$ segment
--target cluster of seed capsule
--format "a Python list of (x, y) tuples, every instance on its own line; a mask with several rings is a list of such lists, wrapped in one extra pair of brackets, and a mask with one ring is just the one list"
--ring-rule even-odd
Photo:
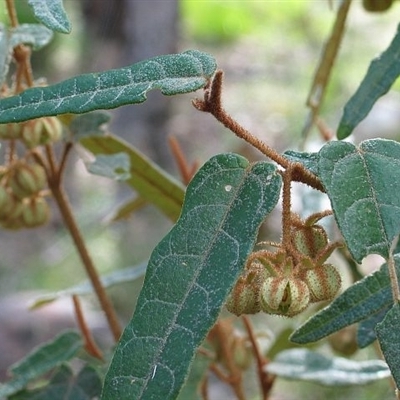
[(45, 169), (30, 156), (29, 150), (47, 144), (60, 140), (62, 133), (62, 125), (56, 117), (46, 117), (21, 123), (11, 123), (0, 125), (0, 139), (8, 141), (15, 141), (22, 142), (28, 150), (23, 158), (12, 157), (7, 164), (0, 167), (0, 225), (4, 228), (10, 229), (33, 228), (44, 224), (48, 221), (50, 210), (47, 200), (47, 178)]
[(290, 244), (285, 246), (279, 245), (276, 251), (263, 250), (257, 251), (251, 254), (246, 264), (245, 270), (238, 280), (227, 300), (226, 308), (235, 315), (252, 314), (262, 311), (267, 313), (291, 317), (303, 311), (309, 304), (333, 299), (341, 287), (341, 277), (335, 266), (325, 262), (339, 243), (330, 243), (323, 227), (315, 223), (317, 218), (311, 217), (302, 222), (296, 214), (292, 216), (293, 221)]

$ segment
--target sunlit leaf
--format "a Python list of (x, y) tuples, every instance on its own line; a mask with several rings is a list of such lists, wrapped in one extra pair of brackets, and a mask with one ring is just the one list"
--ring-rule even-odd
[[(144, 275), (147, 267), (147, 263), (143, 263), (136, 266), (114, 271), (106, 275), (100, 277), (103, 288), (109, 288), (115, 285), (122, 284), (127, 282), (134, 281)], [(35, 299), (29, 308), (34, 309), (50, 303), (62, 297), (76, 295), (80, 296), (94, 293), (93, 292), (93, 287), (90, 281), (85, 281), (67, 289), (60, 291), (43, 295)]]
[(0, 384), (0, 399), (15, 393), (24, 388), (29, 381), (36, 379), (54, 368), (71, 359), (83, 346), (83, 342), (80, 335), (76, 332), (70, 331), (66, 331), (57, 336), (54, 340), (41, 345), (36, 348), (21, 361), (11, 366), (10, 371), (12, 376), (12, 380), (4, 384)]
[(37, 20), (50, 29), (57, 32), (66, 33), (70, 33), (71, 29), (71, 25), (67, 15), (66, 14), (64, 9), (62, 0), (28, 0), (28, 3), (31, 7)]
[(359, 263), (366, 256), (373, 253), (379, 254), (387, 259), (393, 239), (400, 233), (400, 143), (390, 140), (375, 139), (362, 142), (358, 148), (348, 142), (330, 142), (319, 151), (319, 175), (330, 199), (336, 220), (347, 245), (354, 259)]
[(159, 209), (168, 217), (174, 221), (176, 221), (180, 213), (183, 201), (184, 191), (184, 186), (154, 163), (142, 153), (131, 145), (123, 140), (112, 135), (100, 136), (85, 136), (81, 138), (80, 142), (83, 146), (97, 157), (100, 155), (110, 155), (126, 153), (130, 161), (130, 167), (129, 172), (131, 177), (124, 182), (129, 185), (145, 200)]
[(359, 361), (355, 361), (339, 357), (330, 357), (305, 349), (289, 349), (278, 354), (276, 358), (266, 366), (268, 372), (282, 378), (297, 380), (311, 381), (328, 386), (333, 386), (362, 385), (377, 380), (389, 377), (390, 373), (388, 366), (382, 360)]
[(275, 207), (280, 194), (281, 178), (274, 165), (265, 162), (250, 164), (242, 157), (232, 154), (224, 154), (212, 158), (197, 173), (188, 187), (180, 219), (170, 232), (157, 246), (151, 255), (143, 286), (133, 318), (127, 326), (115, 351), (104, 385), (102, 400), (154, 399), (162, 396), (163, 400), (175, 399), (183, 384), (196, 350), (216, 320), (227, 296), (242, 270), (246, 259), (255, 243), (259, 226), (269, 212)]
[[(292, 334), (291, 341), (301, 344), (317, 341), (326, 336), (354, 323), (361, 321), (386, 308), (392, 304), (393, 300), (387, 264), (384, 264), (379, 270), (367, 276), (351, 286), (330, 304), (312, 317)], [(400, 255), (396, 255), (394, 258), (396, 265), (397, 274), (400, 278)]]
[(400, 25), (393, 40), (387, 49), (378, 57), (372, 61), (365, 76), (357, 90), (346, 104), (339, 126), (337, 133), (338, 139), (344, 139), (350, 135), (359, 122), (365, 118), (378, 99), (387, 92), (400, 74), (400, 65), (399, 61), (400, 55)]
[(100, 109), (112, 109), (123, 105), (140, 103), (146, 100), (147, 91), (158, 89), (165, 95), (172, 95), (190, 92), (200, 89), (206, 85), (216, 69), (216, 64), (214, 58), (207, 54), (199, 51), (192, 50), (179, 54), (167, 55), (155, 57), (126, 67), (103, 72), (80, 75), (57, 84), (44, 87), (37, 87), (28, 89), (16, 96), (0, 99), (0, 123), (18, 122), (40, 117), (70, 113), (80, 114)]

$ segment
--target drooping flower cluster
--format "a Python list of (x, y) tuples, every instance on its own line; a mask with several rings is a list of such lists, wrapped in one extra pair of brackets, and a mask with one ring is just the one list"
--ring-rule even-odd
[(341, 276), (334, 265), (325, 262), (339, 243), (330, 243), (324, 228), (315, 223), (321, 218), (321, 214), (315, 214), (303, 221), (296, 215), (292, 214), (290, 243), (277, 245), (277, 250), (273, 252), (265, 249), (254, 252), (249, 257), (244, 271), (238, 280), (227, 300), (226, 306), (229, 311), (237, 315), (246, 314), (253, 314), (261, 311), (271, 314), (276, 314), (291, 317), (301, 312), (311, 303), (333, 299), (341, 287)]

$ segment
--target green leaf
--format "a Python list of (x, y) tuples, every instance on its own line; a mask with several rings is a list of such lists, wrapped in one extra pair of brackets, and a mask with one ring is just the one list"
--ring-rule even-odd
[(400, 24), (393, 40), (387, 49), (378, 57), (372, 61), (365, 76), (357, 90), (347, 103), (344, 109), (343, 115), (339, 124), (337, 135), (338, 139), (344, 139), (350, 135), (359, 122), (365, 118), (377, 100), (387, 92), (400, 74), (400, 65), (399, 61), (400, 55)]
[(380, 346), (385, 359), (388, 364), (394, 379), (398, 388), (400, 387), (400, 342), (399, 338), (400, 322), (400, 306), (397, 302), (388, 312), (383, 321), (376, 326), (376, 331)]
[(131, 169), (130, 160), (128, 154), (123, 152), (108, 155), (100, 154), (96, 157), (95, 161), (87, 165), (88, 172), (93, 174), (98, 175), (116, 180), (127, 180), (131, 178), (130, 169)]
[(83, 343), (79, 333), (72, 331), (66, 331), (57, 336), (55, 339), (36, 348), (21, 361), (13, 365), (10, 369), (13, 379), (5, 384), (0, 384), (0, 399), (15, 393), (24, 388), (29, 381), (36, 379), (54, 368), (71, 359), (82, 347)]
[(197, 353), (191, 366), (189, 375), (182, 389), (177, 398), (177, 400), (203, 400), (199, 393), (199, 387), (206, 374), (209, 367), (211, 363), (211, 360), (201, 354)]
[(302, 152), (295, 151), (291, 150), (286, 150), (283, 154), (289, 161), (294, 162), (298, 162), (302, 164), (305, 168), (315, 175), (318, 175), (318, 153)]
[(174, 221), (176, 221), (180, 213), (183, 201), (184, 193), (184, 186), (174, 178), (168, 174), (130, 144), (112, 135), (104, 136), (86, 136), (81, 138), (80, 143), (97, 157), (101, 154), (106, 155), (125, 153), (129, 156), (130, 166), (129, 170), (131, 177), (124, 182), (137, 191), (142, 198), (155, 206), (167, 216)]
[(140, 209), (146, 205), (148, 203), (141, 197), (137, 197), (132, 200), (130, 200), (125, 203), (117, 208), (111, 215), (106, 218), (107, 221), (112, 222), (113, 222), (128, 218), (133, 213), (139, 209)]
[[(312, 317), (292, 334), (290, 340), (298, 344), (302, 344), (316, 341), (347, 326), (365, 319), (389, 306), (393, 301), (387, 264), (383, 264), (379, 270), (365, 277), (351, 286), (330, 304)], [(398, 276), (400, 277), (400, 255), (396, 255), (394, 258)]]
[(268, 372), (282, 378), (315, 382), (322, 385), (331, 386), (361, 385), (369, 383), (373, 381), (389, 377), (390, 372), (386, 364), (382, 360), (359, 361), (355, 361), (339, 357), (330, 357), (305, 349), (289, 349), (278, 354), (274, 361), (268, 364), (266, 368)]
[(389, 305), (381, 309), (381, 310), (362, 321), (359, 324), (357, 332), (357, 344), (359, 348), (364, 348), (373, 343), (377, 339), (376, 334), (375, 328), (377, 324), (383, 320), (387, 312), (391, 308), (392, 304)]
[(319, 176), (323, 183), (331, 202), (335, 217), (341, 232), (354, 259), (359, 263), (366, 256), (373, 253), (379, 254), (385, 258), (389, 257), (391, 243), (400, 232), (400, 143), (394, 141), (381, 139), (363, 141), (358, 148), (348, 142), (330, 142), (319, 151)]
[(193, 50), (179, 54), (159, 56), (123, 68), (97, 73), (86, 74), (75, 77), (51, 86), (30, 88), (18, 95), (0, 100), (0, 123), (19, 122), (35, 118), (70, 113), (80, 114), (99, 109), (112, 109), (123, 105), (140, 103), (146, 100), (146, 93), (151, 90), (159, 88), (164, 95), (173, 95), (195, 91), (205, 86), (216, 69), (215, 60), (208, 54)]
[(176, 398), (183, 383), (196, 350), (216, 320), (227, 296), (242, 270), (246, 259), (254, 245), (260, 224), (275, 206), (279, 198), (281, 183), (281, 178), (274, 165), (263, 162), (252, 164), (242, 157), (234, 154), (224, 154), (212, 158), (197, 173), (189, 185), (180, 219), (167, 236), (160, 242), (151, 255), (144, 283), (133, 318), (127, 326), (117, 347), (106, 378), (101, 400), (150, 399), (161, 398), (167, 400)]
[(62, 0), (28, 0), (28, 3), (31, 7), (37, 20), (39, 21), (48, 28), (54, 31), (62, 33), (71, 33), (71, 25), (67, 15), (64, 9)]
[[(143, 263), (136, 266), (114, 271), (106, 275), (100, 277), (103, 288), (109, 288), (116, 285), (136, 280), (144, 275), (147, 267), (147, 263)], [(50, 303), (62, 297), (76, 295), (80, 296), (94, 293), (93, 292), (93, 287), (90, 281), (87, 280), (79, 284), (64, 290), (53, 293), (46, 294), (39, 297), (31, 304), (30, 309), (35, 309)]]
[(102, 135), (106, 133), (104, 125), (110, 121), (110, 114), (106, 112), (100, 111), (89, 112), (85, 114), (74, 116), (69, 125), (69, 129), (76, 140), (80, 140), (80, 139), (85, 136)]
[(89, 366), (85, 366), (76, 377), (70, 368), (63, 364), (56, 372), (48, 385), (39, 389), (20, 392), (10, 398), (9, 400), (83, 400), (96, 400), (100, 394), (102, 383), (98, 374), (94, 368)]
[(11, 48), (9, 42), (9, 35), (3, 23), (0, 23), (0, 86), (2, 85), (7, 75), (9, 69), (9, 65), (11, 60)]
[(21, 24), (16, 27), (11, 29), (10, 45), (12, 48), (20, 44), (26, 44), (32, 46), (33, 50), (37, 50), (47, 45), (51, 40), (53, 36), (53, 32), (49, 29), (39, 24)]

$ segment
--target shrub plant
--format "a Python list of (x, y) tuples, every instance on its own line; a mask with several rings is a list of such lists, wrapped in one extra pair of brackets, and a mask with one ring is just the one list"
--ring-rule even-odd
[[(79, 76), (51, 85), (35, 80), (30, 64), (31, 52), (47, 44), (54, 31), (68, 33), (71, 28), (60, 0), (46, 1), (28, 0), (39, 24), (19, 24), (13, 0), (6, 0), (10, 23), (0, 41), (0, 78), (2, 82), (0, 105), (0, 136), (6, 149), (0, 177), (0, 224), (5, 229), (35, 228), (49, 221), (49, 201), (57, 205), (91, 283), (65, 290), (73, 299), (80, 332), (67, 331), (41, 346), (10, 368), (11, 379), (0, 386), (0, 397), (12, 399), (185, 399), (208, 398), (207, 374), (209, 370), (230, 386), (239, 400), (248, 398), (243, 386), (244, 372), (254, 362), (261, 398), (268, 399), (279, 377), (306, 380), (334, 386), (360, 384), (391, 376), (396, 388), (400, 383), (400, 359), (398, 333), (400, 320), (398, 274), (400, 263), (397, 240), (400, 230), (400, 144), (377, 137), (355, 145), (346, 140), (379, 98), (387, 92), (399, 74), (400, 32), (396, 33), (390, 46), (372, 62), (358, 89), (346, 104), (336, 133), (337, 139), (328, 138), (318, 152), (301, 152), (291, 148), (282, 154), (253, 135), (225, 111), (223, 104), (223, 73), (211, 55), (195, 50), (152, 58), (124, 68)], [(120, 280), (134, 279), (147, 270), (133, 317), (123, 330), (105, 289), (117, 280), (117, 273), (100, 277), (85, 244), (63, 185), (64, 173), (70, 150), (78, 143), (96, 156), (91, 171), (126, 181), (140, 196), (119, 210), (126, 214), (142, 202), (152, 203), (176, 224), (155, 248), (147, 264), (122, 273)], [(109, 117), (101, 110), (145, 102), (147, 91), (157, 89), (169, 96), (203, 89), (203, 98), (192, 101), (197, 110), (210, 114), (230, 131), (266, 156), (266, 161), (250, 162), (241, 155), (231, 153), (215, 155), (196, 171), (188, 165), (176, 141), (171, 141), (186, 189), (132, 146), (102, 129)], [(317, 341), (357, 323), (357, 345), (362, 348), (378, 342), (385, 360), (354, 361), (349, 358), (330, 357), (304, 347), (288, 348), (273, 356), (263, 353), (249, 315), (261, 312), (286, 317), (301, 314), (310, 304), (325, 301), (324, 306), (290, 335), (290, 341), (302, 345)], [(319, 63), (308, 102), (311, 112), (309, 127), (316, 125), (324, 136), (330, 135), (318, 113), (342, 36), (350, 1), (344, 0), (339, 5), (336, 21)], [(116, 343), (115, 348), (102, 353), (95, 344), (80, 307), (79, 296), (93, 289), (98, 299)], [(342, 279), (337, 267), (328, 258), (339, 248), (347, 257), (350, 269), (370, 254), (379, 254), (387, 261), (375, 272), (360, 279), (341, 292)], [(332, 208), (301, 217), (292, 210), (291, 189), (293, 181), (304, 184), (328, 197)], [(278, 203), (282, 199), (281, 240), (274, 243), (266, 236), (257, 244), (259, 228)], [(332, 215), (341, 234), (340, 242), (331, 240), (321, 220)], [(69, 364), (83, 350), (92, 356), (77, 373)], [(240, 316), (246, 335), (238, 335), (234, 326), (238, 319), (232, 315)], [(374, 10), (378, 2), (365, 1), (365, 8)], [(8, 76), (10, 64), (14, 64), (12, 79)], [(220, 312), (226, 306), (232, 316)]]

